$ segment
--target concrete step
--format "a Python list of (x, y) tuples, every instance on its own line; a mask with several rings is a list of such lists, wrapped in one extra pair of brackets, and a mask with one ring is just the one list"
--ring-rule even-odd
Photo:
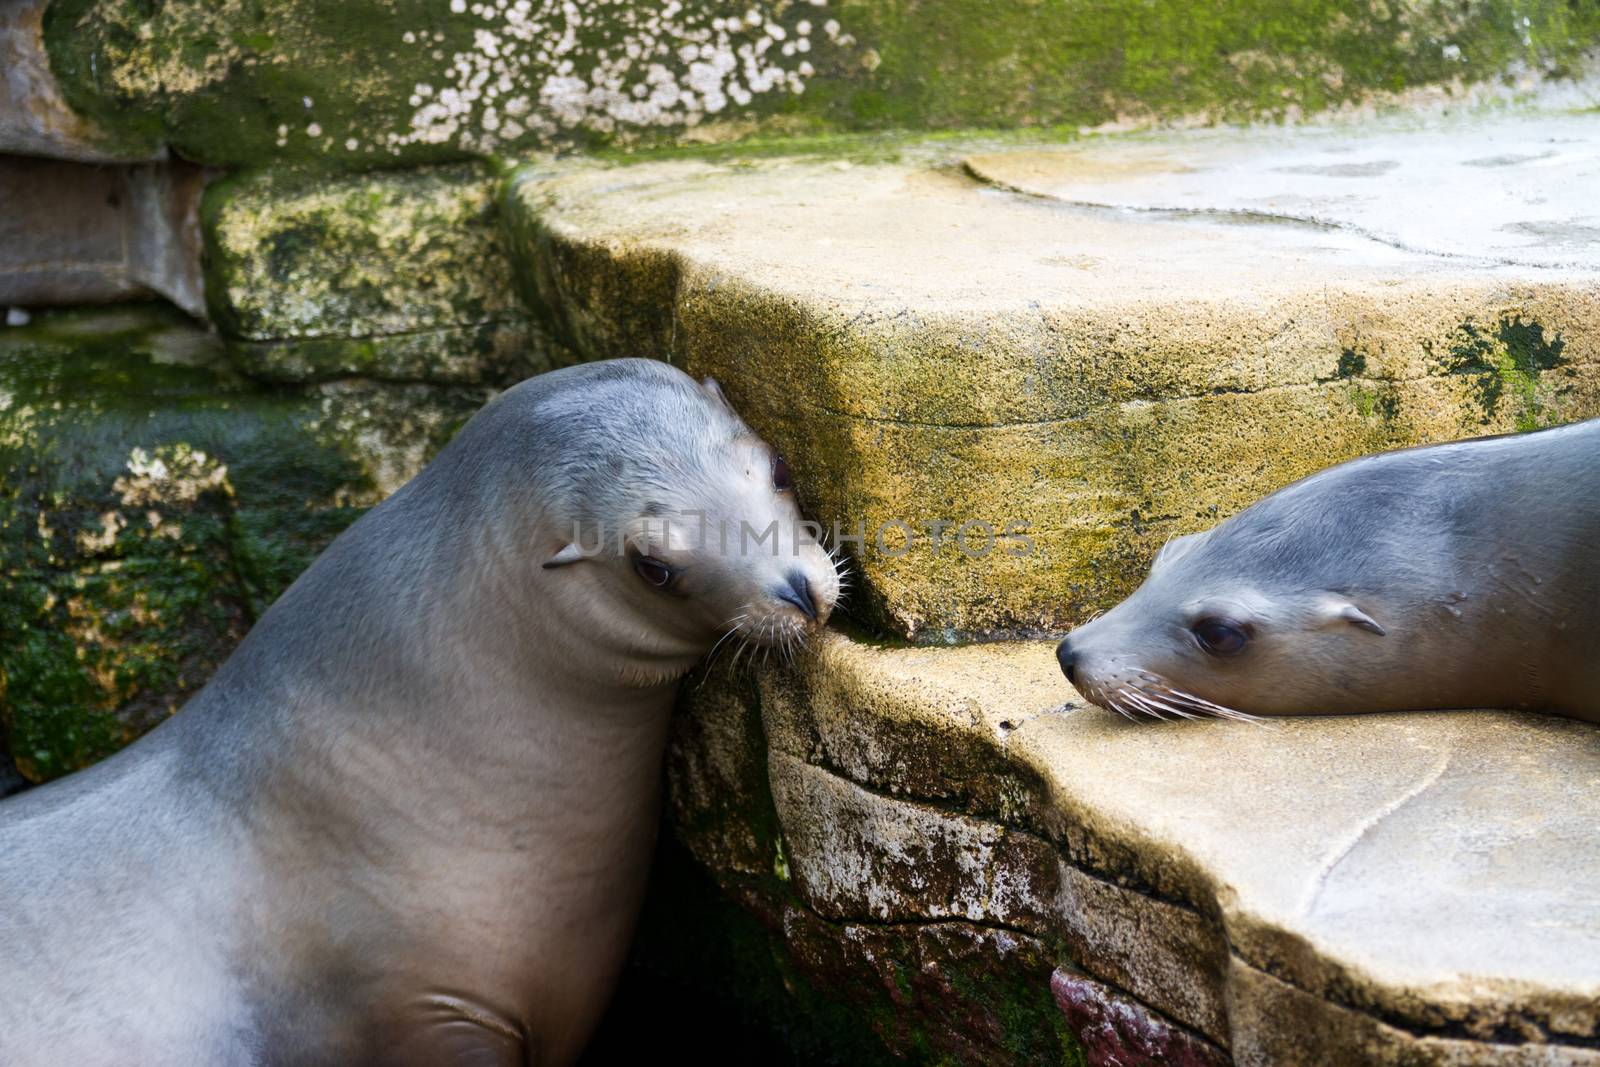
[(847, 989), (893, 1047), (955, 1054), (967, 1062), (1019, 1062), (1005, 1035), (1049, 1032), (1044, 1007), (1060, 1010), (1094, 1063), (1387, 1064), (1600, 1064), (1600, 849), (1592, 830), (1600, 816), (1600, 731), (1556, 718), (1486, 711), (1271, 721), (1137, 724), (1079, 702), (1061, 679), (1046, 641), (945, 648), (875, 648), (835, 634), (809, 659), (744, 675), (722, 671), (691, 693), (668, 760), (676, 831), (726, 888), (781, 930), (792, 961), (823, 988)]
[(932, 144), (868, 158), (669, 160), (625, 166), (530, 166), (514, 178), (505, 206), (527, 299), (558, 340), (585, 358), (651, 354), (717, 377), (754, 427), (788, 453), (806, 508), (825, 525), (868, 536), (853, 551), (866, 586), (855, 610), (870, 626), (922, 640), (1059, 630), (1128, 593), (1165, 539), (1209, 526), (1279, 486), (1346, 457), (1407, 444), (1540, 426), (1600, 414), (1600, 266), (1591, 191), (1600, 168), (1600, 113), (1492, 112), (1378, 119), (1299, 130), (1190, 131), (1025, 148)]

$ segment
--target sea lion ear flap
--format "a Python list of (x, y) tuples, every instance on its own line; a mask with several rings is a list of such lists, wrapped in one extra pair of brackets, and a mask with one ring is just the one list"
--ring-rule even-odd
[(565, 545), (541, 565), (546, 569), (554, 569), (589, 558), (588, 553), (584, 552), (577, 543), (573, 542)]
[(712, 398), (731, 410), (731, 407), (720, 385), (713, 376), (705, 376), (700, 383), (705, 392), (709, 394)]
[(1378, 636), (1386, 636), (1386, 629), (1375, 620), (1349, 601), (1340, 599), (1330, 599), (1327, 606), (1328, 617), (1330, 621), (1341, 621), (1360, 628)]

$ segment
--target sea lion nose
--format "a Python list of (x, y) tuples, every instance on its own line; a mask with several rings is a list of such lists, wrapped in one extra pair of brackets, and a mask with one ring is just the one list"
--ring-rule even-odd
[(777, 599), (790, 603), (804, 613), (808, 619), (815, 621), (817, 617), (816, 605), (807, 579), (800, 571), (791, 571), (787, 576), (788, 586), (779, 588), (774, 592)]
[(1056, 655), (1064, 675), (1070, 684), (1076, 684), (1075, 671), (1077, 660), (1076, 655), (1071, 647), (1070, 639), (1063, 639), (1058, 646)]

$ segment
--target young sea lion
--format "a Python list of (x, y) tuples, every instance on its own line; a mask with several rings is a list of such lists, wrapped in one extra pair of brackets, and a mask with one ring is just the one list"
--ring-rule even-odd
[(1540, 709), (1600, 722), (1600, 419), (1555, 429), (1409, 449), (1357, 459), (1293, 483), (1206, 532), (1175, 539), (1156, 557), (1148, 578), (1126, 601), (1069, 634), (1056, 653), (1065, 675), (1090, 702), (1133, 716), (1278, 715), (1485, 707)]
[[(174, 718), (102, 765), (0, 804), (0, 1061), (9, 1067), (131, 1065), (567, 1064), (576, 1058), (605, 1004), (629, 943), (655, 833), (659, 772), (677, 681), (729, 630), (761, 644), (789, 644), (825, 623), (840, 587), (830, 556), (802, 534), (785, 463), (748, 429), (716, 391), (659, 362), (622, 360), (555, 371), (521, 384), (487, 405), (423, 473), (343, 533), (268, 612), (208, 685)], [(744, 523), (775, 541), (737, 537)], [(732, 524), (734, 537), (697, 537)]]

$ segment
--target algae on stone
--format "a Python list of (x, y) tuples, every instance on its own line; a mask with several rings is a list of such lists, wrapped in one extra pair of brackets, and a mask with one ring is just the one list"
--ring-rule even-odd
[[(1049, 980), (1060, 947), (1023, 930), (985, 924), (978, 883), (962, 887), (952, 865), (961, 859), (947, 847), (922, 869), (938, 883), (923, 894), (936, 902), (944, 894), (961, 906), (907, 923), (898, 907), (890, 917), (834, 907), (816, 887), (828, 878), (818, 853), (829, 824), (798, 817), (793, 807), (778, 817), (790, 772), (778, 750), (795, 743), (789, 718), (826, 705), (792, 698), (801, 694), (722, 663), (686, 688), (686, 710), (676, 718), (668, 758), (671, 832), (728, 896), (739, 902), (768, 932), (739, 956), (771, 955), (784, 975), (783, 993), (761, 989), (750, 1008), (768, 1017), (789, 1018), (800, 1007), (812, 1020), (795, 1026), (807, 1040), (830, 1034), (836, 1049), (861, 1045), (861, 1023), (894, 1055), (922, 1062), (1049, 1065), (1082, 1063), (1082, 1050), (1066, 1027), (1049, 994)], [(864, 876), (874, 860), (845, 846), (856, 875)], [(970, 768), (965, 747), (941, 750), (954, 758), (957, 778)], [(904, 826), (877, 828), (904, 844), (916, 845)], [(785, 737), (768, 739), (768, 724), (785, 729)], [(799, 879), (784, 874), (798, 865)]]
[(246, 374), (272, 381), (302, 381), (357, 376), (403, 381), (512, 383), (551, 366), (553, 352), (517, 303), (498, 222), (498, 180), (487, 167), (455, 166), (344, 177), (304, 171), (258, 172), (217, 182), (208, 190), (204, 210), (210, 312)]
[(1560, 73), (1598, 39), (1600, 11), (1556, 0), (1472, 0), (1459, 4), (1377, 3), (1356, 8), (1328, 0), (1270, 0), (1202, 6), (1172, 0), (1104, 5), (1085, 0), (937, 0), (909, 5), (892, 0), (656, 0), (575, 4), (549, 0), (204, 0), (56, 0), (46, 18), (46, 40), (63, 92), (83, 113), (131, 140), (165, 139), (190, 159), (224, 165), (312, 159), (360, 167), (439, 161), (555, 144), (735, 138), (765, 131), (1090, 125), (1153, 116), (1240, 119), (1302, 114), (1420, 85), (1472, 83), (1524, 70)]
[(41, 315), (28, 327), (0, 330), (0, 705), (13, 757), (33, 781), (55, 777), (105, 756), (164, 719), (208, 679), (253, 621), (339, 531), (418, 468), (483, 400), (483, 392), (349, 384), (295, 389), (255, 387), (229, 370), (215, 341), (170, 310), (139, 308)]

